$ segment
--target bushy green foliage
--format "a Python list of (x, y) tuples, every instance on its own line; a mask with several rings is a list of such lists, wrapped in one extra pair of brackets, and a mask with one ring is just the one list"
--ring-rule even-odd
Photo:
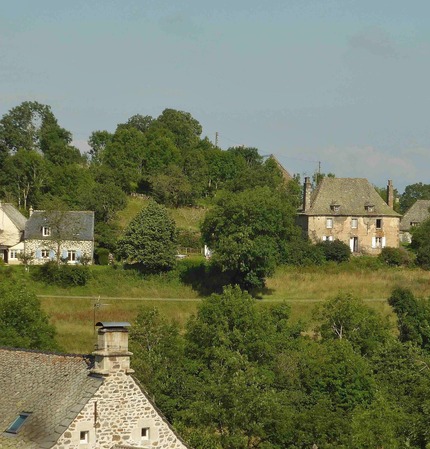
[(261, 187), (233, 194), (228, 193), (219, 198), (215, 207), (208, 212), (201, 226), (203, 240), (214, 252), (213, 263), (221, 267), (223, 271), (233, 273), (233, 282), (249, 290), (263, 287), (267, 276), (270, 276), (281, 259), (281, 251), (286, 241), (298, 236), (300, 232), (294, 223), (295, 211), (285, 196), (266, 187)]
[(430, 305), (429, 300), (417, 299), (411, 290), (399, 287), (393, 290), (388, 302), (392, 307), (397, 317), (400, 342), (410, 342), (417, 345), (423, 349), (430, 350)]
[(85, 286), (92, 275), (91, 274), (88, 266), (84, 265), (58, 265), (55, 261), (50, 261), (40, 266), (34, 267), (31, 272), (34, 279), (48, 284), (58, 285), (64, 287)]
[(289, 242), (284, 242), (281, 255), (281, 260), (284, 264), (296, 266), (303, 266), (322, 265), (326, 260), (323, 248), (319, 245), (312, 244), (309, 240), (299, 239), (295, 239)]
[(319, 310), (316, 317), (320, 323), (316, 330), (323, 339), (334, 340), (332, 339), (347, 340), (350, 342), (354, 349), (365, 355), (372, 353), (377, 346), (385, 342), (389, 336), (389, 324), (387, 320), (383, 320), (376, 314), (374, 310), (369, 308), (360, 300), (349, 294), (340, 294), (325, 303)]
[(108, 265), (109, 263), (109, 255), (110, 251), (106, 248), (98, 248), (95, 253), (96, 261), (99, 265)]
[(177, 252), (176, 235), (175, 223), (169, 216), (166, 208), (152, 201), (145, 207), (141, 211), (131, 222), (124, 232), (117, 244), (117, 253), (120, 258), (125, 261), (132, 264), (140, 264), (145, 272), (160, 272), (170, 270), (175, 264), (175, 256)]
[(381, 252), (377, 257), (387, 265), (392, 266), (410, 266), (412, 263), (412, 259), (410, 255), (406, 249), (400, 248), (384, 247)]
[(3, 279), (0, 285), (0, 346), (18, 347), (31, 349), (54, 350), (58, 349), (55, 339), (55, 329), (49, 322), (47, 315), (42, 311), (40, 303), (37, 297), (26, 288), (23, 283), (10, 280)]
[(318, 243), (317, 246), (321, 248), (324, 254), (325, 259), (328, 261), (333, 261), (338, 263), (347, 261), (350, 259), (351, 253), (350, 249), (348, 245), (339, 240), (330, 241), (326, 240), (326, 241)]

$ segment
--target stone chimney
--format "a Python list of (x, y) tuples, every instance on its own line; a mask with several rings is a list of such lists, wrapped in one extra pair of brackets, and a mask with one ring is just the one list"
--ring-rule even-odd
[(312, 187), (311, 182), (309, 177), (305, 177), (304, 189), (303, 194), (303, 211), (305, 212), (309, 210), (311, 206), (311, 199)]
[(394, 206), (394, 190), (392, 180), (388, 180), (387, 191), (387, 203), (390, 208), (393, 208)]
[(98, 330), (98, 338), (97, 349), (92, 353), (95, 357), (95, 364), (91, 372), (95, 374), (105, 375), (109, 375), (120, 372), (127, 374), (135, 372), (130, 367), (130, 357), (132, 353), (128, 351), (128, 328), (130, 324), (126, 322), (98, 322), (95, 326), (100, 326)]

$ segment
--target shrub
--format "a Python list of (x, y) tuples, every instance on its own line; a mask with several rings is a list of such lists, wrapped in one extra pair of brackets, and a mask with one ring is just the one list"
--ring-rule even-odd
[(108, 265), (109, 263), (109, 249), (105, 248), (98, 248), (96, 251), (96, 260), (99, 265)]
[(385, 263), (386, 265), (393, 266), (409, 266), (412, 262), (411, 257), (406, 249), (400, 248), (384, 247), (378, 257), (378, 259)]
[(429, 270), (430, 268), (430, 244), (429, 244), (421, 246), (417, 251), (416, 256), (416, 264), (422, 268)]
[(326, 261), (333, 261), (338, 263), (345, 262), (349, 260), (351, 255), (351, 251), (348, 245), (344, 243), (339, 240), (335, 240), (333, 241), (327, 241), (319, 243), (315, 246), (322, 248)]
[(325, 258), (324, 253), (321, 247), (313, 244), (309, 241), (303, 240), (297, 240), (285, 243), (284, 248), (283, 246), (281, 259), (282, 263), (295, 266), (301, 266), (320, 265), (325, 262)]
[(43, 265), (35, 268), (32, 273), (33, 279), (44, 282), (47, 284), (53, 284), (65, 287), (81, 286), (86, 285), (90, 277), (90, 272), (88, 266), (78, 265), (58, 265), (53, 260)]

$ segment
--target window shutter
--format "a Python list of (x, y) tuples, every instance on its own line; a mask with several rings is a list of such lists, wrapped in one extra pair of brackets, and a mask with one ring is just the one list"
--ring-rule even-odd
[(81, 250), (77, 250), (76, 253), (76, 257), (77, 261), (79, 261), (82, 255), (82, 251)]
[(382, 237), (381, 242), (381, 246), (383, 249), (386, 245), (386, 237)]
[(49, 252), (49, 258), (50, 260), (54, 260), (55, 258), (55, 254), (54, 250), (51, 249)]
[(36, 249), (36, 259), (41, 259), (41, 251), (40, 249)]
[(372, 248), (376, 248), (376, 237), (372, 237)]
[(333, 236), (332, 235), (328, 237), (328, 239), (331, 243), (333, 240)]
[(62, 258), (65, 259), (68, 257), (68, 251), (64, 249), (62, 251)]

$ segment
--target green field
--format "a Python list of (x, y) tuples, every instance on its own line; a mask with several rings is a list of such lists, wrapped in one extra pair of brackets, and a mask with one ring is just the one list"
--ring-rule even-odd
[[(102, 306), (96, 308), (96, 321), (133, 321), (141, 307), (157, 307), (164, 316), (183, 325), (191, 314), (195, 312), (201, 297), (191, 286), (182, 284), (176, 271), (161, 276), (143, 276), (131, 270), (117, 269), (110, 267), (97, 266), (91, 268), (93, 276), (87, 286), (66, 289), (58, 287), (44, 285), (30, 280), (28, 274), (22, 273), (28, 284), (41, 299), (44, 310), (49, 314), (58, 331), (60, 344), (67, 352), (87, 352), (92, 350), (94, 343), (93, 327), (94, 317), (94, 304), (99, 300)], [(291, 305), (291, 320), (303, 320), (310, 331), (313, 327), (312, 320), (312, 311), (321, 302), (341, 292), (348, 292), (360, 298), (383, 315), (390, 315), (390, 308), (386, 301), (395, 286), (409, 287), (419, 297), (430, 297), (430, 272), (417, 269), (398, 269), (394, 268), (362, 269), (348, 265), (327, 265), (323, 267), (304, 268), (280, 267), (272, 278), (268, 279), (267, 290), (258, 301), (262, 306), (269, 306), (274, 303), (285, 300)]]

